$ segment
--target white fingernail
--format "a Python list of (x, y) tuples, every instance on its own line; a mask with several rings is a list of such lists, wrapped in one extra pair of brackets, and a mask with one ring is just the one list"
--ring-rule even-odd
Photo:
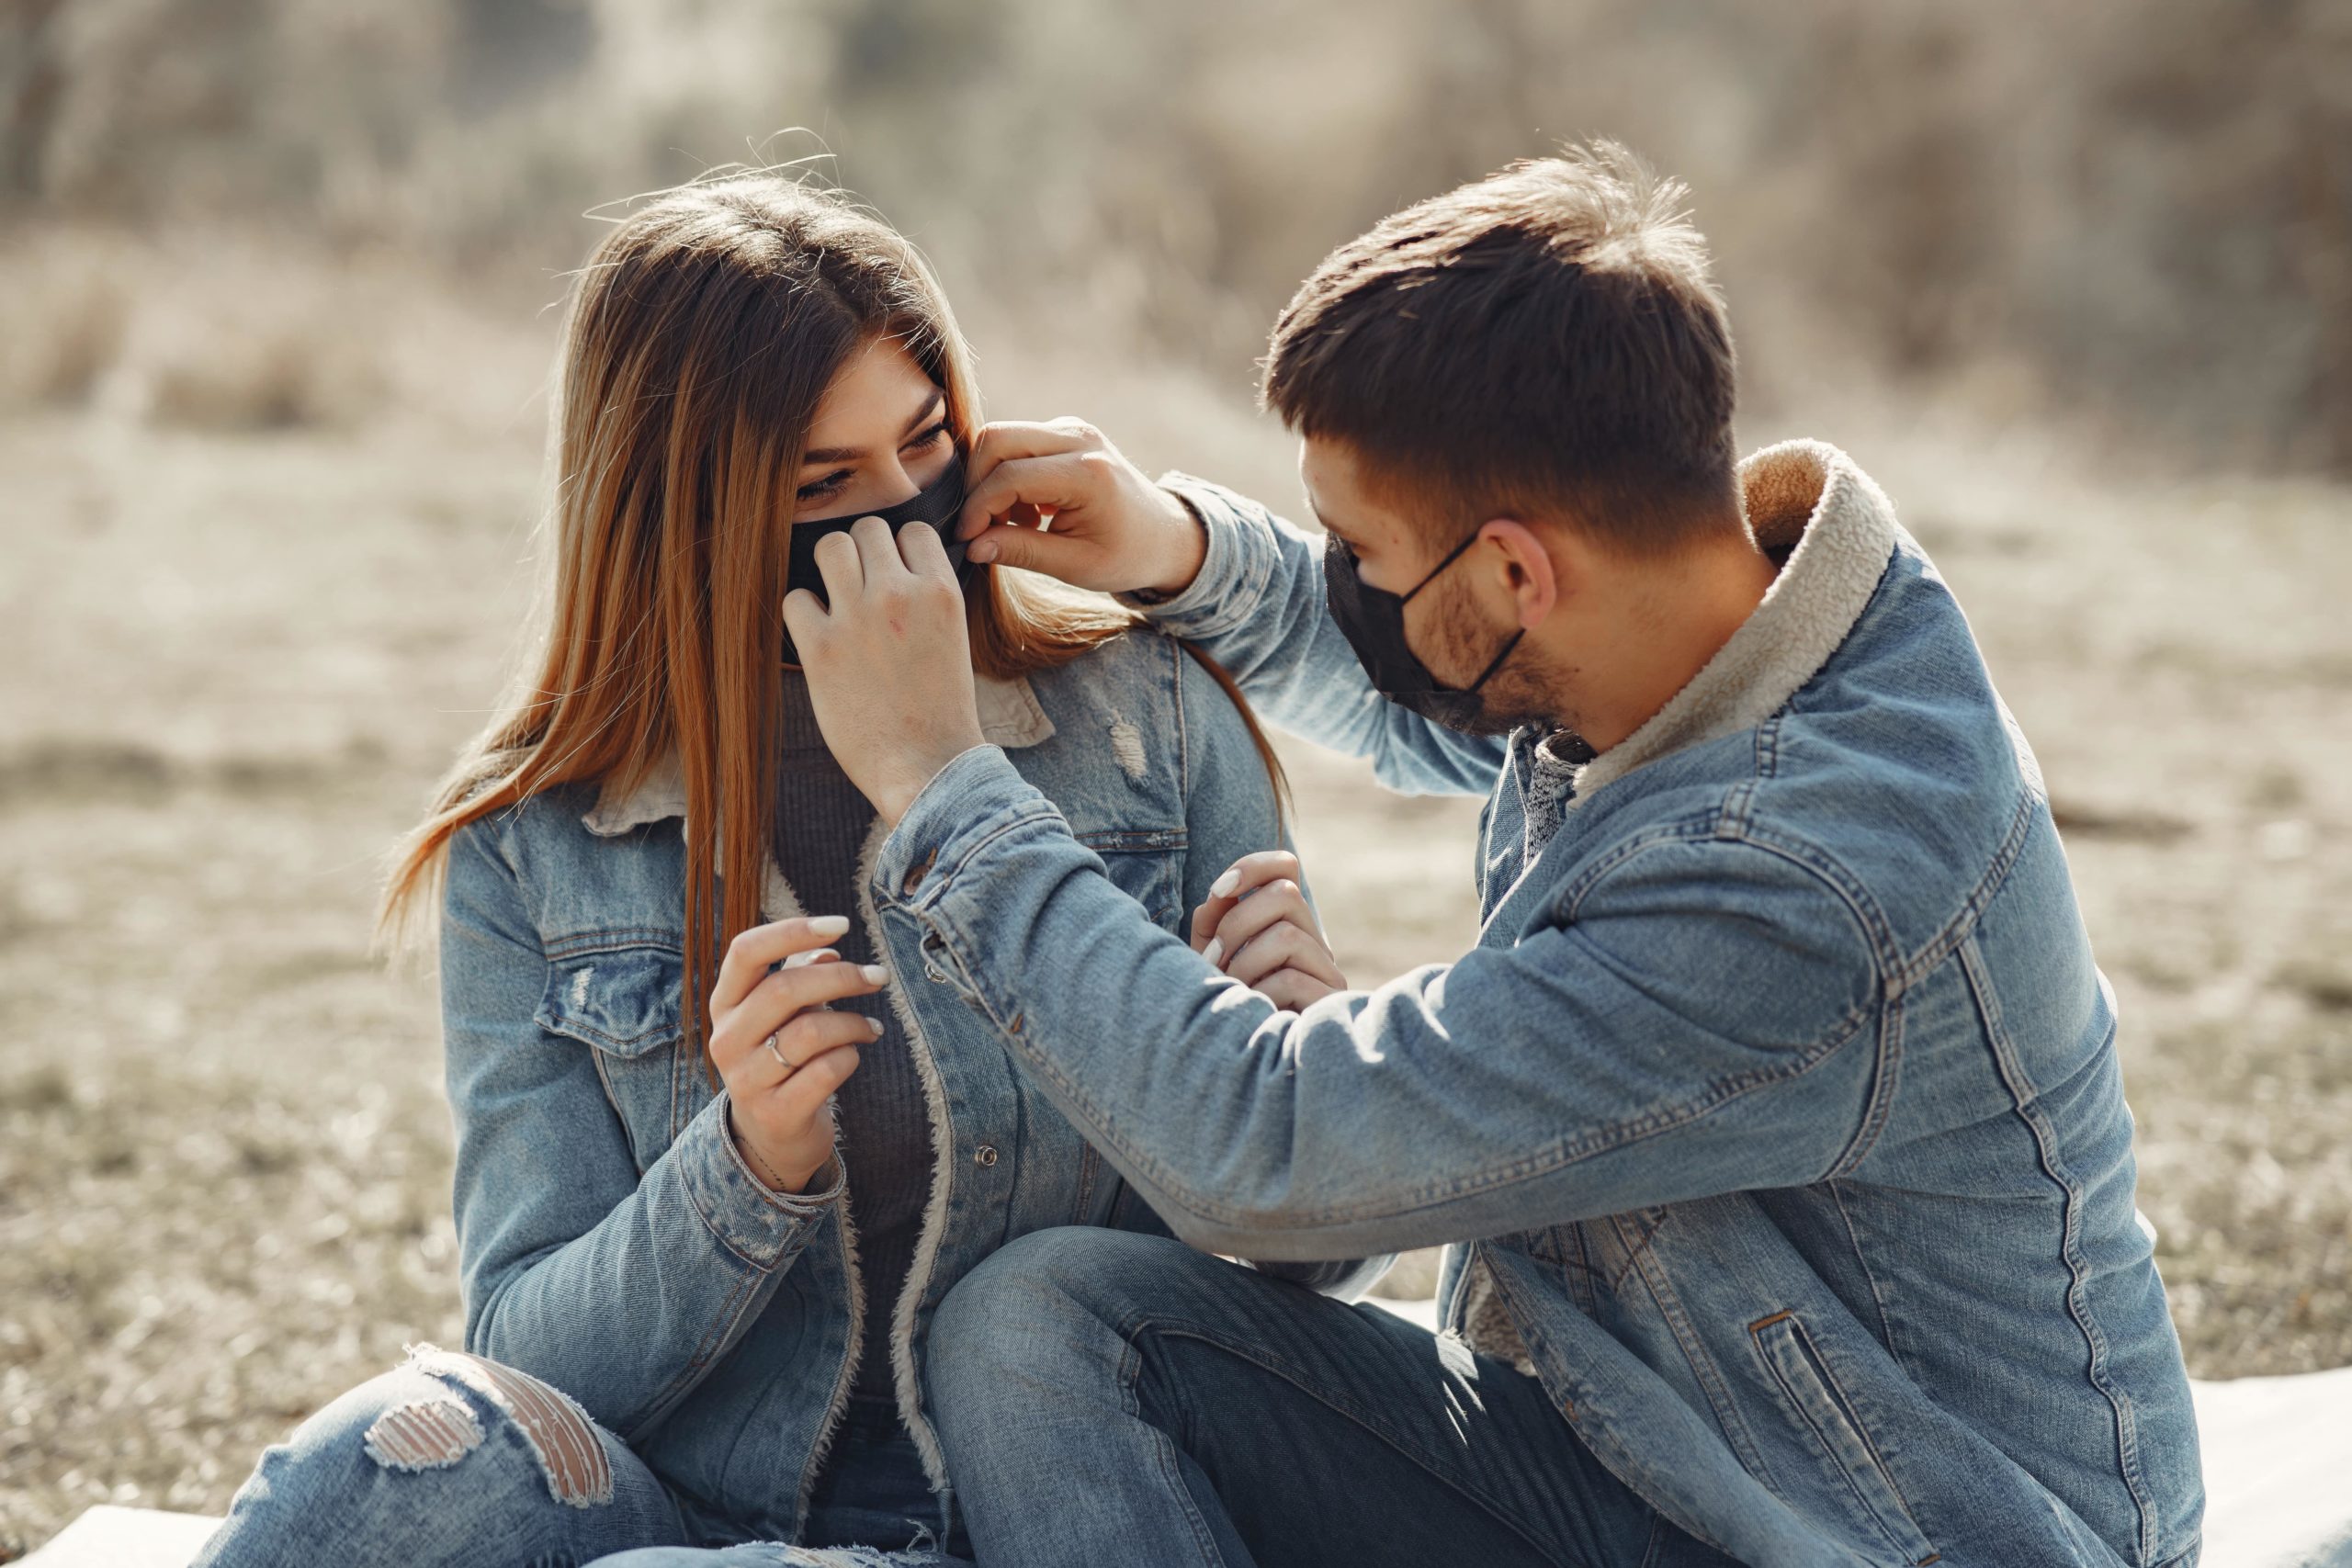
[(870, 1035), (875, 1038), (879, 1038), (884, 1032), (884, 1025), (879, 1019), (868, 1018), (867, 1022)]
[(1213, 965), (1221, 966), (1221, 959), (1223, 952), (1221, 938), (1213, 937), (1201, 955)]
[(888, 979), (888, 972), (885, 966), (878, 964), (868, 964), (862, 967), (861, 973), (867, 982), (876, 986), (885, 985)]
[(831, 939), (847, 933), (850, 928), (850, 919), (845, 916), (831, 915), (810, 918), (808, 928), (811, 933), (822, 939)]
[(1210, 896), (1220, 897), (1229, 896), (1238, 884), (1238, 871), (1237, 867), (1227, 869), (1210, 887)]
[(804, 952), (790, 955), (783, 962), (783, 967), (787, 968), (810, 965), (839, 956), (834, 949), (827, 948)]

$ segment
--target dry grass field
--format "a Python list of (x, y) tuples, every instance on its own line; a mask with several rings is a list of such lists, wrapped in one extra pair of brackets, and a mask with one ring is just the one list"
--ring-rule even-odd
[[(380, 418), (211, 433), (108, 404), (0, 422), (0, 1562), (36, 1544), (95, 1501), (220, 1510), (262, 1447), (336, 1391), (392, 1363), (405, 1342), (457, 1333), (447, 1135), (430, 977), (389, 976), (366, 954), (377, 857), (495, 691), (526, 590), (541, 412), (530, 396), (544, 337), (447, 336), (462, 397)], [(2122, 1001), (2122, 1049), (2141, 1135), (2142, 1190), (2194, 1371), (2212, 1378), (2352, 1362), (2352, 493), (2318, 485), (2087, 474), (2033, 447), (1823, 408), (1805, 420), (1879, 472), (1970, 608), (1999, 682), (2042, 756), (2100, 955)], [(1308, 868), (1351, 975), (1366, 980), (1449, 952), (1470, 933), (1469, 804), (1385, 797), (1352, 765), (1292, 747)], [(1088, 412), (1144, 458), (1225, 477), (1290, 502), (1285, 445), (1238, 401), (1185, 378), (1115, 372), (1009, 332), (978, 333), (1000, 412)]]

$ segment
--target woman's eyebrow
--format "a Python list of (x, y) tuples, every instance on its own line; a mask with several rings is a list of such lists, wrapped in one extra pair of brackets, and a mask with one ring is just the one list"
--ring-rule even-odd
[[(802, 460), (804, 465), (812, 464), (854, 462), (866, 456), (865, 449), (852, 447), (816, 448), (805, 452)], [(902, 438), (912, 434), (929, 420), (944, 400), (944, 392), (935, 387), (933, 393), (902, 431)]]

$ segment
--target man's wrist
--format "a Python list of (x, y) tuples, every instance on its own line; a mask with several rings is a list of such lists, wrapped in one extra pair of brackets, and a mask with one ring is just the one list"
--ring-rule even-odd
[(1136, 603), (1148, 606), (1164, 604), (1186, 591), (1197, 578), (1206, 560), (1208, 526), (1188, 498), (1162, 485), (1159, 493), (1175, 505), (1181, 522), (1168, 532), (1171, 540), (1178, 541), (1172, 559), (1156, 581), (1125, 595)]

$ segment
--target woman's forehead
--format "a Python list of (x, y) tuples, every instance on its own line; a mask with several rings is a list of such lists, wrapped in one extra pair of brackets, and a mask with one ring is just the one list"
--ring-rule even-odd
[(882, 336), (856, 350), (838, 371), (820, 400), (807, 444), (809, 449), (895, 446), (907, 422), (922, 411), (937, 389), (899, 340)]

